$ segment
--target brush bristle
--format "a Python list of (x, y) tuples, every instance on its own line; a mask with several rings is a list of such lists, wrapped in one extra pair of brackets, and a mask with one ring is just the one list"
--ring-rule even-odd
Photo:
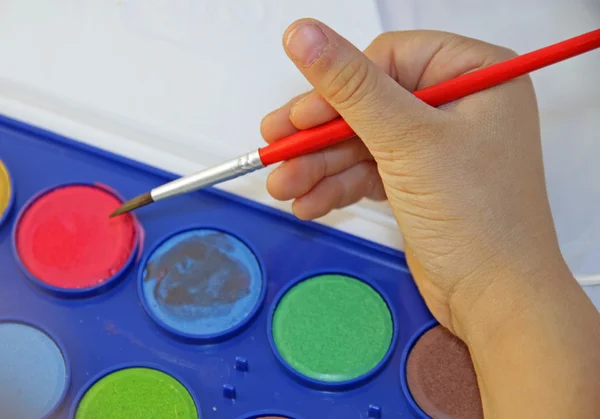
[(126, 202), (111, 214), (109, 218), (112, 218), (129, 212), (139, 208), (150, 204), (154, 202), (150, 193), (145, 194), (141, 195), (130, 200)]

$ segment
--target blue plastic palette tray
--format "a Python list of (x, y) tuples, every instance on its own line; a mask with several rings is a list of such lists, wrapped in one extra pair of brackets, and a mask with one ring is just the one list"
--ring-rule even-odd
[[(112, 154), (2, 116), (0, 120), (0, 158), (11, 173), (14, 195), (12, 210), (0, 227), (0, 324), (10, 322), (29, 324), (43, 331), (57, 343), (64, 356), (66, 385), (49, 417), (72, 418), (85, 391), (106, 374), (127, 367), (153, 367), (179, 380), (189, 392), (202, 419), (226, 418), (245, 419), (272, 415), (300, 419), (347, 419), (425, 417), (407, 393), (402, 364), (411, 345), (420, 333), (435, 323), (418, 292), (401, 253), (311, 222), (302, 222), (287, 214), (212, 188), (160, 202), (139, 210), (136, 214), (144, 233), (140, 249), (142, 258), (133, 261), (110, 288), (86, 295), (62, 295), (37, 286), (22, 269), (14, 252), (13, 234), (18, 214), (30, 199), (43, 191), (65, 184), (104, 184), (130, 199), (176, 177), (172, 174)], [(276, 349), (271, 329), (276, 304), (296, 282), (320, 274), (339, 274), (358, 279), (374, 288), (388, 305), (393, 323), (393, 336), (390, 348), (374, 368), (366, 374), (345, 381), (327, 382), (305, 376), (289, 366)], [(177, 232), (195, 228), (207, 228), (230, 233), (233, 238), (243, 241), (256, 257), (254, 279), (257, 275), (264, 285), (248, 285), (253, 302), (247, 307), (239, 307), (242, 319), (237, 326), (216, 334), (208, 325), (204, 338), (198, 338), (196, 326), (179, 333), (150, 308), (155, 302), (143, 297), (152, 293), (144, 292), (145, 264), (157, 248)], [(7, 406), (0, 406), (0, 419), (28, 419), (1, 416)], [(208, 284), (205, 292), (214, 292), (213, 285)]]

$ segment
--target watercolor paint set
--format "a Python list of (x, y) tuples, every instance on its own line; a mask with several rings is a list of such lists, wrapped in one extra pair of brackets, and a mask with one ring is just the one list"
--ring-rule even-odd
[(481, 406), (473, 367), (466, 347), (437, 324), (417, 291), (402, 253), (311, 222), (302, 222), (288, 214), (212, 188), (166, 200), (114, 219), (107, 216), (123, 202), (177, 176), (2, 116), (0, 126), (0, 419), (76, 418), (245, 419), (267, 418), (306, 419), (481, 418)]

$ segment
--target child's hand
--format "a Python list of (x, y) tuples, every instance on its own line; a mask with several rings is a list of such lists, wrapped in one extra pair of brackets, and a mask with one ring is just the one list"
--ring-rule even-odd
[(529, 76), (470, 96), (439, 109), (432, 108), (408, 93), (514, 56), (510, 50), (451, 34), (423, 31), (390, 33), (376, 39), (363, 54), (325, 25), (308, 19), (294, 23), (285, 34), (286, 52), (315, 89), (264, 118), (262, 132), (268, 142), (341, 116), (360, 137), (323, 151), (286, 162), (268, 178), (268, 188), (273, 197), (284, 200), (295, 199), (293, 210), (300, 218), (311, 219), (363, 198), (388, 199), (405, 239), (407, 259), (417, 285), (434, 316), (467, 343), (474, 361), (486, 417), (593, 418), (600, 412), (600, 351), (600, 318), (597, 311), (571, 275), (560, 253), (546, 194), (536, 100)]
[(408, 260), (418, 285), (432, 312), (441, 323), (464, 337), (460, 329), (463, 316), (498, 278), (517, 275), (540, 265), (544, 272), (561, 261), (545, 188), (536, 100), (530, 79), (525, 77), (463, 99), (439, 109), (428, 106), (408, 93), (515, 56), (510, 50), (448, 33), (421, 31), (389, 33), (378, 38), (362, 53), (325, 25), (306, 20), (297, 22), (287, 31), (284, 42), (287, 53), (315, 89), (267, 116), (262, 123), (262, 133), (269, 143), (296, 131), (321, 124), (341, 114), (360, 137), (337, 145), (323, 151), (286, 162), (273, 172), (268, 181), (268, 189), (275, 198), (283, 200), (295, 199), (293, 207), (298, 218), (313, 219), (365, 197), (376, 199), (388, 198), (405, 238)]

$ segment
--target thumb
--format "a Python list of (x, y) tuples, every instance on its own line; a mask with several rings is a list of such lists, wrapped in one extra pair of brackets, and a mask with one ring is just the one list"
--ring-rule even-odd
[(407, 91), (352, 44), (323, 23), (312, 19), (302, 19), (292, 24), (286, 31), (283, 38), (284, 47), (287, 54), (304, 76), (315, 89), (344, 119), (369, 147), (373, 141), (385, 141), (385, 130), (382, 124), (393, 121), (393, 126), (401, 126), (412, 132), (411, 125), (421, 125), (420, 120), (427, 105)]

